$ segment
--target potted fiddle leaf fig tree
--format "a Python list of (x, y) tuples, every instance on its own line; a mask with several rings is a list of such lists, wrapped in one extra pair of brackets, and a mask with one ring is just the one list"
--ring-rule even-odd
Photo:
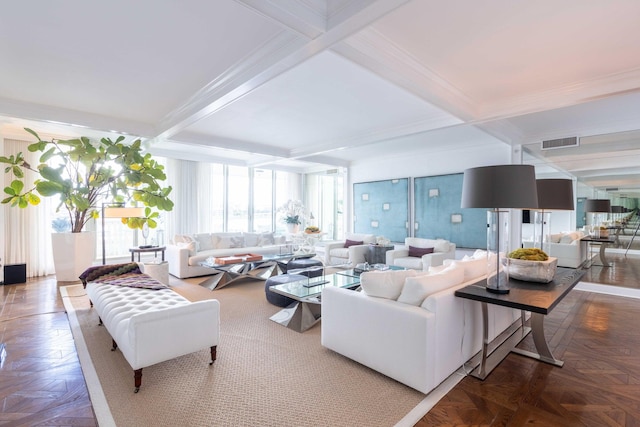
[[(21, 152), (7, 157), (0, 156), (0, 163), (6, 164), (5, 173), (14, 175), (10, 185), (4, 189), (6, 196), (1, 203), (23, 208), (40, 203), (40, 197), (59, 197), (58, 211), (65, 210), (71, 227), (71, 233), (55, 233), (51, 236), (56, 247), (56, 241), (62, 239), (74, 247), (69, 250), (54, 249), (54, 261), (58, 281), (76, 281), (79, 274), (95, 260), (95, 234), (83, 232), (86, 224), (92, 219), (98, 219), (103, 202), (127, 204), (134, 203), (148, 207), (143, 218), (122, 219), (131, 228), (156, 227), (157, 210), (170, 211), (174, 206), (169, 197), (172, 188), (161, 184), (166, 178), (163, 166), (155, 161), (149, 153), (143, 153), (142, 141), (138, 139), (130, 144), (123, 142), (125, 138), (121, 136), (114, 141), (109, 138), (94, 140), (87, 137), (65, 140), (61, 139), (43, 140), (33, 129), (24, 129), (38, 140), (27, 147), (30, 152), (41, 153), (38, 165), (34, 166), (28, 163)], [(26, 170), (37, 173), (37, 179), (27, 183)], [(62, 235), (71, 234), (62, 238), (55, 238), (56, 234)], [(75, 243), (77, 239), (86, 240), (81, 244)], [(67, 271), (70, 264), (78, 264)]]

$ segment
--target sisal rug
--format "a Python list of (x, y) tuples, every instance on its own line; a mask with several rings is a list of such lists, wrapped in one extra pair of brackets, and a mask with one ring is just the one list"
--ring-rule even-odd
[[(418, 392), (321, 346), (320, 341), (321, 322), (304, 333), (296, 333), (268, 319), (280, 309), (267, 302), (264, 296), (264, 281), (243, 281), (212, 292), (198, 286), (172, 279), (173, 288), (190, 299), (214, 297), (221, 302), (221, 338), (215, 363), (209, 367), (209, 350), (204, 350), (144, 368), (140, 393), (133, 394), (133, 372), (120, 352), (111, 352), (111, 339), (105, 328), (98, 325), (98, 318), (81, 285), (67, 286), (61, 289), (96, 413), (100, 425), (141, 426), (393, 426), (420, 404), (425, 396)], [(81, 355), (85, 342), (88, 355)]]

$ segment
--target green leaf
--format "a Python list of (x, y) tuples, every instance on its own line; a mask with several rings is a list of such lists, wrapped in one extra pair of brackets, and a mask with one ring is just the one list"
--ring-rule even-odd
[(13, 174), (18, 178), (24, 178), (24, 173), (22, 169), (18, 166), (13, 166), (12, 169)]
[(31, 192), (32, 193), (27, 193), (25, 196), (29, 204), (34, 205), (34, 206), (39, 204), (41, 200), (37, 195)]
[(32, 135), (38, 140), (42, 140), (41, 139), (37, 133), (31, 129), (29, 128), (25, 128), (23, 129)]
[(12, 197), (16, 195), (18, 195), (17, 194), (13, 188), (9, 187), (5, 187), (4, 190), (5, 193), (11, 195)]
[(36, 190), (43, 196), (48, 197), (64, 193), (65, 187), (61, 184), (49, 181), (41, 181), (36, 184)]
[(24, 187), (24, 183), (22, 181), (18, 180), (13, 180), (10, 185), (10, 187), (14, 190), (14, 194), (20, 194), (22, 191)]

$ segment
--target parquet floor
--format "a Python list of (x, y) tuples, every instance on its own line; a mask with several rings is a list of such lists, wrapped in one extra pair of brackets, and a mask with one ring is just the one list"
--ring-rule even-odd
[[(432, 409), (416, 426), (520, 426), (524, 425), (557, 426), (640, 426), (640, 332), (636, 320), (640, 314), (640, 300), (577, 291), (571, 292), (546, 320), (548, 339), (555, 355), (566, 362), (562, 369), (512, 354), (484, 381), (466, 377)], [(96, 426), (97, 422), (93, 413), (68, 323), (54, 277), (29, 279), (27, 284), (0, 286), (0, 342), (6, 343), (8, 353), (0, 366), (0, 426)], [(592, 267), (584, 280), (594, 282), (640, 288), (640, 257), (614, 256), (611, 268)], [(529, 337), (521, 346), (533, 348)]]
[[(415, 427), (453, 426), (640, 426), (640, 330), (637, 319), (640, 315), (640, 300), (587, 292), (573, 291), (545, 319), (546, 335), (555, 357), (565, 361), (565, 366), (559, 368), (511, 353), (484, 381), (467, 376), (417, 423)], [(611, 256), (614, 261), (611, 267), (592, 267), (583, 280), (640, 289), (640, 257)], [(519, 347), (534, 350), (533, 343), (530, 336)]]

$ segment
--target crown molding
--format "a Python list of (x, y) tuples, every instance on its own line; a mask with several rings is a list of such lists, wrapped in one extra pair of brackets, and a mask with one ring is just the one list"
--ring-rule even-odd
[(183, 132), (171, 139), (171, 142), (222, 149), (220, 150), (229, 150), (276, 157), (283, 158), (290, 158), (290, 150), (268, 145), (260, 144), (236, 139), (220, 137), (213, 135), (206, 135), (193, 132)]

